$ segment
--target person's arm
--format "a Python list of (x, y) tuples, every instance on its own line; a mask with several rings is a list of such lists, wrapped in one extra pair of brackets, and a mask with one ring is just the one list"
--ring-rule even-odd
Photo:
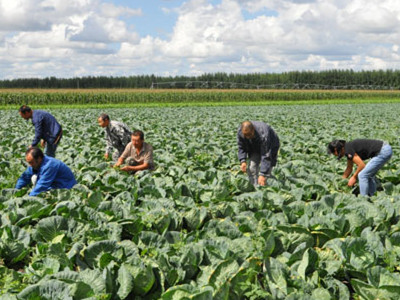
[(272, 166), (271, 159), (271, 150), (274, 142), (273, 137), (274, 139), (274, 136), (272, 128), (268, 125), (264, 123), (261, 128), (264, 133), (262, 136), (262, 140), (260, 152), (261, 153), (260, 174), (261, 176), (265, 178), (269, 173)]
[[(32, 142), (31, 146), (33, 147), (37, 145), (40, 141), (43, 133), (42, 132), (43, 116), (40, 115), (37, 119), (35, 117), (35, 124), (34, 122), (35, 132), (35, 136)], [(39, 112), (35, 112), (36, 114)]]
[(119, 170), (130, 172), (128, 171), (139, 171), (149, 169), (150, 166), (149, 163), (145, 162), (144, 163), (139, 165), (133, 166), (125, 166)]
[(37, 182), (35, 186), (32, 190), (29, 195), (31, 196), (35, 196), (42, 192), (50, 190), (52, 186), (52, 184), (55, 180), (59, 167), (58, 165), (52, 164), (48, 164), (42, 172), (42, 173)]
[(348, 178), (351, 174), (353, 170), (353, 164), (354, 164), (352, 160), (347, 160), (347, 166), (343, 174), (342, 178)]
[(237, 135), (238, 153), (238, 158), (240, 162), (240, 167), (242, 172), (246, 172), (247, 166), (246, 160), (247, 156), (247, 152), (244, 149), (244, 137), (243, 139), (240, 135), (240, 132), (238, 131)]
[(270, 171), (271, 167), (270, 153), (265, 151), (267, 150), (265, 149), (270, 149), (270, 147), (263, 149), (262, 153), (261, 151), (261, 155), (260, 172), (258, 178), (258, 184), (261, 186), (265, 186), (266, 184), (266, 179), (267, 175)]
[(125, 159), (129, 156), (130, 152), (130, 144), (131, 146), (130, 142), (125, 148), (124, 152), (122, 154), (118, 159), (117, 163), (113, 165), (115, 166), (113, 167), (118, 167), (124, 163)]
[(260, 171), (260, 175), (266, 177), (269, 172), (271, 168), (271, 164), (270, 155), (264, 152), (262, 152), (261, 155)]
[(31, 184), (31, 178), (33, 174), (32, 169), (29, 167), (19, 178), (17, 181), (15, 188), (18, 189), (20, 189), (30, 184)]
[(361, 158), (356, 154), (354, 154), (352, 162), (354, 162), (357, 166), (357, 167), (356, 171), (349, 180), (348, 185), (348, 186), (352, 186), (357, 182), (358, 174), (365, 168), (365, 164)]
[(264, 177), (268, 174), (271, 168), (271, 158), (270, 160), (271, 154), (271, 147), (272, 141), (269, 139), (268, 138), (269, 134), (262, 142), (261, 154), (260, 171), (260, 175)]
[(120, 134), (121, 144), (124, 145), (126, 147), (131, 141), (131, 132), (129, 128), (123, 123), (122, 122), (121, 128), (121, 132), (120, 130), (121, 136)]
[(125, 159), (122, 155), (118, 158), (117, 164), (116, 162), (114, 165), (114, 167), (118, 167), (124, 163)]
[(131, 135), (132, 131), (129, 129), (127, 125), (123, 123), (124, 137), (126, 140), (127, 138), (127, 143), (129, 143), (131, 139)]
[(112, 151), (113, 147), (110, 135), (107, 130), (106, 128), (105, 133), (106, 139), (106, 143), (105, 158), (108, 159), (109, 155)]

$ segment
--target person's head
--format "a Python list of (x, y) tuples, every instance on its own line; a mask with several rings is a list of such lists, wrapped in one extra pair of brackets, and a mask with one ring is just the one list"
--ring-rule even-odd
[(253, 124), (249, 121), (243, 121), (241, 125), (241, 130), (243, 135), (246, 139), (250, 139), (254, 138), (255, 132), (255, 130)]
[(26, 120), (30, 119), (32, 116), (32, 112), (33, 112), (31, 108), (30, 107), (26, 105), (22, 105), (19, 109), (19, 112), (20, 116)]
[(136, 148), (141, 148), (143, 144), (144, 140), (144, 133), (140, 130), (136, 130), (132, 132), (131, 137), (132, 145)]
[(98, 118), (98, 120), (99, 126), (103, 128), (108, 126), (110, 121), (109, 115), (102, 113), (104, 114), (101, 114)]
[(344, 148), (346, 141), (344, 140), (334, 140), (328, 144), (328, 149), (327, 147), (328, 154), (332, 154), (338, 157), (339, 160), (344, 154)]
[(25, 157), (27, 162), (33, 169), (37, 170), (40, 166), (43, 160), (44, 156), (42, 150), (36, 147), (32, 147), (26, 151), (26, 157)]

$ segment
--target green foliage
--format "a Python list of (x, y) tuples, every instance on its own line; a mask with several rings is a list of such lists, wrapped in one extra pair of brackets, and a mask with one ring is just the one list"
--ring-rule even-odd
[[(228, 90), (218, 90), (198, 89), (194, 90), (180, 89), (152, 90), (148, 89), (144, 90), (123, 89), (77, 90), (0, 90), (0, 108), (7, 108), (18, 109), (23, 103), (40, 108), (63, 108), (67, 107), (74, 108), (91, 108), (96, 107), (100, 108), (153, 107), (161, 107), (170, 106), (174, 107), (189, 106), (209, 106), (274, 105), (313, 104), (339, 104), (399, 102), (400, 94), (399, 90), (279, 90)], [(202, 154), (199, 159), (207, 159), (209, 154)], [(85, 149), (86, 155), (90, 154), (89, 149)], [(187, 156), (192, 151), (188, 149)]]
[(350, 89), (354, 85), (369, 89), (373, 89), (380, 85), (383, 88), (395, 88), (399, 86), (399, 70), (382, 70), (360, 71), (331, 69), (333, 70), (313, 71), (295, 71), (280, 73), (262, 73), (240, 74), (217, 72), (219, 73), (208, 73), (197, 76), (169, 76), (141, 75), (122, 77), (91, 76), (74, 78), (58, 78), (54, 77), (40, 78), (23, 78), (8, 80), (0, 80), (0, 88), (38, 88), (42, 89), (49, 88), (79, 88), (83, 89), (98, 88), (118, 89), (125, 88), (149, 88), (154, 85), (156, 87), (160, 86), (166, 88), (201, 88), (206, 89), (212, 87), (221, 88), (223, 87), (232, 89), (243, 88), (253, 88), (267, 85), (267, 88), (282, 88), (289, 87), (306, 89), (316, 85), (323, 88), (327, 85), (333, 87), (346, 88)]
[[(56, 156), (72, 168), (79, 184), (70, 190), (53, 190), (35, 197), (28, 197), (29, 188), (18, 191), (13, 188), (18, 177), (25, 170), (24, 153), (33, 136), (33, 128), (13, 111), (0, 111), (2, 140), (0, 144), (0, 299), (301, 299), (396, 299), (400, 288), (399, 270), (400, 256), (400, 220), (399, 139), (398, 104), (371, 104), (362, 106), (312, 106), (144, 108), (106, 110), (112, 119), (123, 121), (133, 129), (143, 129), (146, 139), (155, 149), (154, 156), (157, 167), (154, 171), (133, 176), (112, 168), (103, 159), (105, 145), (103, 129), (95, 123), (101, 109), (51, 110), (66, 130)], [(364, 137), (387, 140), (394, 149), (393, 159), (377, 174), (380, 182), (377, 194), (369, 199), (355, 196), (341, 176), (346, 164), (326, 155), (326, 144), (335, 138), (351, 139)], [(282, 145), (277, 166), (266, 187), (254, 188), (240, 171), (237, 159), (236, 132), (240, 122), (246, 119), (267, 121), (278, 132)]]

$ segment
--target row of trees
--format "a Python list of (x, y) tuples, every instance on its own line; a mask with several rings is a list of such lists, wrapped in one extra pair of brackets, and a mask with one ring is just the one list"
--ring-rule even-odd
[(101, 76), (95, 77), (58, 78), (54, 77), (42, 78), (32, 78), (5, 80), (0, 80), (0, 88), (51, 88), (55, 89), (62, 88), (80, 88), (84, 89), (91, 88), (324, 88), (333, 89), (338, 88), (349, 89), (353, 88), (378, 89), (400, 89), (400, 70), (386, 70), (364, 71), (342, 70), (328, 70), (326, 71), (297, 71), (281, 73), (253, 73), (249, 74), (219, 73), (210, 73), (195, 77), (191, 76), (181, 76), (167, 77), (151, 75), (143, 75), (124, 77)]

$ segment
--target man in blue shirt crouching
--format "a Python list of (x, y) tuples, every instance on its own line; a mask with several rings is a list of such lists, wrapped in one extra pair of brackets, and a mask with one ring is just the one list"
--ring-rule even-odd
[[(73, 174), (69, 167), (59, 160), (48, 156), (44, 156), (43, 152), (38, 147), (32, 147), (26, 151), (26, 160), (30, 166), (27, 169), (20, 177), (18, 180), (15, 188), (20, 189), (32, 183), (34, 186), (29, 195), (31, 196), (35, 196), (42, 192), (51, 190), (52, 189), (70, 189), (77, 183)], [(32, 179), (36, 177), (36, 182)]]

